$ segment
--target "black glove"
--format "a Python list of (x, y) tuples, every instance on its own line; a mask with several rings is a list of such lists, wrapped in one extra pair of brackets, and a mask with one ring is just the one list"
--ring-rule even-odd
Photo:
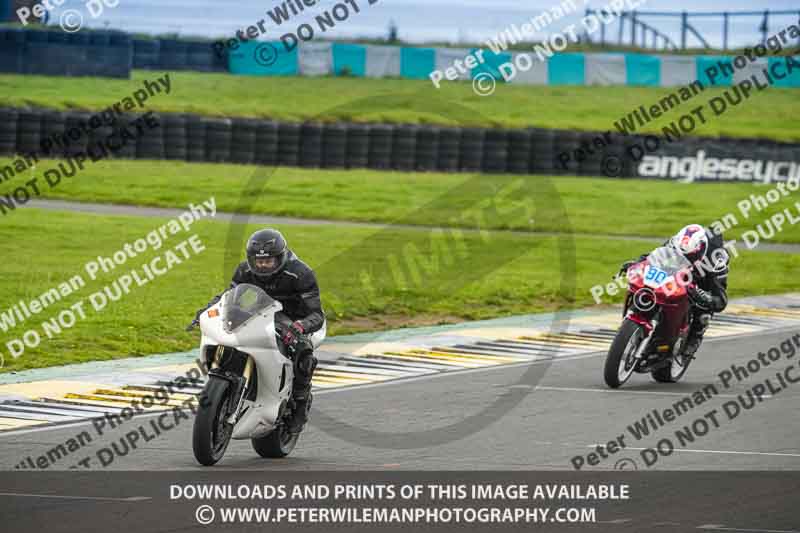
[(204, 308), (197, 311), (194, 320), (186, 327), (186, 331), (190, 331), (200, 324), (200, 318), (203, 312), (204, 313), (212, 304), (207, 307)]
[(611, 278), (614, 279), (626, 273), (629, 268), (633, 265), (637, 263), (638, 263), (638, 261), (630, 260), (632, 261), (627, 261), (622, 264), (620, 269), (616, 276), (615, 276)]
[(687, 287), (687, 293), (694, 304), (699, 307), (709, 310), (712, 308), (713, 300), (712, 294), (693, 284)]
[(205, 307), (197, 311), (195, 318), (190, 325), (186, 327), (186, 331), (190, 331), (196, 326), (200, 324), (200, 318), (202, 314), (214, 305), (221, 300), (221, 294), (215, 296)]

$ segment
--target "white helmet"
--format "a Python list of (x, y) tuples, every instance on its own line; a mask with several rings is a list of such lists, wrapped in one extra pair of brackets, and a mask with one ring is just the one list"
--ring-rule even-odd
[(704, 227), (698, 224), (690, 224), (681, 229), (670, 241), (673, 247), (692, 263), (702, 260), (705, 256), (709, 246), (709, 242)]

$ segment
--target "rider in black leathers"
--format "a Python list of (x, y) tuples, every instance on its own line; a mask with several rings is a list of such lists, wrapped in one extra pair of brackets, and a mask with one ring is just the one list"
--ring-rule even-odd
[[(255, 232), (249, 239), (246, 248), (247, 260), (238, 265), (232, 277), (231, 288), (243, 283), (251, 284), (260, 287), (270, 296), (282, 304), (283, 310), (275, 315), (276, 329), (284, 345), (293, 356), (295, 369), (292, 395), (295, 405), (288, 429), (294, 433), (300, 432), (307, 421), (312, 399), (311, 381), (317, 361), (312, 351), (325, 337), (325, 316), (321, 305), (320, 292), (314, 272), (288, 248), (284, 238), (278, 230), (266, 229)], [(197, 316), (221, 299), (219, 294), (203, 309), (198, 312)]]
[[(725, 252), (723, 235), (715, 233), (709, 229), (704, 229), (706, 244), (701, 254), (685, 253), (686, 257), (694, 266), (692, 274), (692, 282), (687, 288), (692, 304), (690, 330), (683, 352), (684, 356), (693, 357), (699, 348), (706, 330), (714, 313), (719, 313), (725, 309), (728, 301), (727, 292), (729, 255)], [(697, 225), (690, 225), (683, 228), (676, 236), (669, 240), (665, 244), (678, 243), (682, 236), (697, 230)], [(645, 259), (649, 254), (645, 254), (635, 261), (628, 261), (623, 264), (621, 272), (626, 272), (630, 266)], [(680, 247), (676, 244), (676, 248), (680, 251)]]

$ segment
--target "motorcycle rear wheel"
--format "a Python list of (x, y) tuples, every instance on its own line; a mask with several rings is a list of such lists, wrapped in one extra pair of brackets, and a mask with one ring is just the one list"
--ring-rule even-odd
[(618, 388), (628, 380), (635, 370), (635, 361), (631, 360), (646, 336), (643, 326), (631, 320), (625, 319), (620, 327), (609, 349), (604, 366), (604, 378), (607, 385), (612, 388)]
[(215, 464), (223, 457), (231, 438), (233, 431), (233, 426), (226, 421), (231, 400), (231, 392), (230, 381), (211, 375), (201, 395), (193, 428), (193, 450), (195, 457), (199, 463), (205, 466), (211, 466)]

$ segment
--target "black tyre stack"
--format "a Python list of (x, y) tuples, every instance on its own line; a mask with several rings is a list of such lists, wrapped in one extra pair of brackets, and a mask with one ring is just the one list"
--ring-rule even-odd
[(317, 123), (303, 123), (300, 129), (301, 140), (300, 147), (300, 166), (311, 168), (320, 168), (322, 161), (322, 125)]
[(418, 127), (416, 142), (416, 169), (422, 171), (432, 171), (437, 170), (439, 153), (439, 136), (440, 128), (432, 126)]
[[(791, 161), (800, 162), (800, 145), (785, 143), (774, 143), (770, 158), (775, 161)], [(724, 139), (726, 146), (732, 147), (736, 150), (736, 154), (740, 154), (753, 153), (747, 150), (747, 146), (741, 140), (733, 139)], [(782, 176), (786, 176), (783, 172)], [(788, 174), (788, 169), (786, 171)]]
[(278, 162), (278, 148), (279, 144), (278, 123), (267, 120), (259, 120), (256, 127), (256, 142), (254, 150), (254, 156), (256, 164), (275, 166)]
[[(76, 67), (83, 71), (82, 75), (105, 75), (108, 52), (111, 47), (111, 34), (107, 31), (94, 31), (89, 33), (89, 42), (86, 50), (87, 64), (83, 65), (78, 64)], [(58, 68), (57, 64), (53, 64), (53, 68)], [(77, 72), (68, 72), (68, 74), (77, 74)]]
[(368, 167), (375, 169), (386, 169), (390, 168), (392, 161), (392, 155), (394, 126), (386, 124), (375, 124), (370, 127), (369, 134), (369, 158)]
[(39, 151), (43, 157), (63, 157), (64, 151), (61, 140), (65, 131), (65, 125), (66, 117), (64, 113), (52, 110), (47, 110), (42, 113), (42, 132), (39, 147)]
[(213, 50), (209, 43), (201, 42), (189, 42), (187, 45), (187, 60), (186, 69), (194, 71), (209, 72), (215, 70), (215, 55)]
[[(246, 164), (300, 166), (319, 168), (372, 168), (381, 170), (467, 172), (624, 177), (635, 177), (643, 155), (685, 157), (702, 148), (712, 157), (739, 157), (743, 154), (756, 154), (762, 159), (786, 161), (796, 159), (800, 145), (753, 140), (685, 138), (672, 143), (661, 141), (655, 150), (647, 136), (529, 129), (501, 130), (410, 125), (319, 123), (280, 123), (262, 119), (205, 118), (193, 115), (171, 114), (126, 114), (94, 128), (96, 114), (81, 111), (63, 112), (46, 109), (0, 108), (0, 154), (7, 155), (34, 153), (43, 157), (69, 157), (91, 149), (94, 157), (109, 157), (106, 150), (95, 148), (98, 143), (106, 145), (111, 157), (219, 162)], [(118, 151), (110, 151), (109, 138), (124, 145)]]
[(156, 40), (145, 39), (139, 40), (133, 40), (133, 68), (138, 69), (156, 69), (159, 67), (160, 41)]
[(161, 114), (161, 127), (163, 131), (165, 146), (165, 154), (167, 159), (174, 160), (187, 160), (188, 156), (187, 129), (187, 118), (178, 114)]
[(323, 125), (322, 136), (323, 153), (322, 156), (322, 166), (325, 168), (343, 168), (346, 166), (347, 150), (347, 129), (345, 125), (337, 123), (332, 123)]
[(484, 156), (482, 164), (482, 168), (484, 172), (496, 174), (501, 173), (506, 173), (508, 164), (508, 134), (507, 130), (493, 129), (486, 130), (484, 148)]
[[(115, 157), (127, 159), (136, 159), (137, 140), (129, 138), (137, 135), (136, 125), (132, 124), (133, 116), (129, 114), (125, 114), (117, 118), (114, 127), (114, 136), (115, 142), (121, 144), (121, 148), (115, 152)], [(123, 129), (125, 132), (123, 135)]]
[(64, 61), (48, 61), (44, 59), (47, 55), (48, 47), (48, 31), (32, 31), (25, 33), (24, 61), (23, 66), (24, 72), (28, 74), (53, 75), (57, 75), (65, 69)]
[(160, 64), (158, 68), (168, 70), (185, 70), (188, 65), (188, 42), (172, 39), (162, 39), (160, 47)]
[(623, 167), (627, 173), (624, 174), (635, 177), (639, 174), (637, 170), (641, 152), (644, 148), (645, 136), (641, 135), (627, 135), (622, 137), (622, 144), (624, 148), (623, 157)]
[(0, 155), (11, 155), (16, 153), (18, 111), (10, 108), (0, 108)]
[(278, 128), (278, 164), (288, 166), (298, 166), (300, 150), (300, 125), (296, 123), (279, 123)]
[(437, 169), (446, 172), (457, 172), (460, 167), (461, 130), (457, 128), (447, 127), (439, 128), (438, 145)]
[(246, 164), (252, 164), (255, 160), (255, 149), (256, 145), (258, 121), (253, 119), (241, 118), (232, 119), (232, 130), (231, 161), (235, 163)]
[[(144, 118), (144, 115), (139, 115), (135, 118), (141, 118), (138, 129), (135, 124), (129, 126), (129, 130), (137, 136), (136, 149), (136, 159), (165, 159), (164, 124), (163, 116), (155, 113), (150, 114), (151, 119)], [(154, 127), (150, 126), (154, 119), (158, 125)]]
[(461, 138), (459, 154), (459, 167), (462, 171), (477, 172), (482, 169), (484, 152), (485, 130), (481, 128), (464, 128), (461, 133)]
[(231, 119), (223, 118), (205, 118), (206, 134), (206, 160), (210, 162), (229, 162), (231, 158), (232, 124)]
[(92, 113), (82, 112), (72, 112), (67, 114), (65, 122), (65, 135), (66, 139), (64, 153), (65, 156), (74, 156), (80, 153), (85, 153), (88, 145), (89, 140), (88, 136), (81, 128), (81, 124), (88, 121)]
[(0, 72), (23, 73), (25, 65), (24, 56), (24, 45), (26, 34), (21, 28), (0, 28)]
[(507, 172), (515, 174), (527, 174), (530, 172), (531, 160), (531, 133), (529, 130), (519, 129), (517, 130), (512, 130), (508, 132), (508, 159)]
[(130, 78), (130, 71), (132, 67), (133, 46), (129, 35), (119, 32), (112, 32), (109, 36), (109, 47), (102, 50), (104, 61), (102, 67), (102, 75), (107, 76), (123, 78)]
[(634, 170), (631, 164), (632, 162), (625, 150), (626, 136), (618, 133), (611, 133), (609, 137), (611, 141), (602, 151), (600, 167), (600, 176), (627, 178), (633, 175)]
[(40, 111), (36, 110), (26, 110), (19, 112), (18, 117), (17, 128), (16, 151), (21, 154), (39, 153), (42, 128), (42, 116)]
[[(580, 166), (575, 156), (575, 152), (580, 146), (580, 133), (571, 131), (559, 131), (555, 136), (553, 152), (551, 156), (554, 168), (554, 174), (574, 176), (579, 175)], [(569, 158), (564, 165), (559, 159), (562, 154), (568, 154)]]
[(535, 174), (543, 174), (550, 175), (554, 174), (554, 151), (555, 143), (554, 138), (555, 136), (553, 130), (537, 129), (531, 129), (531, 172)]
[(415, 169), (416, 163), (416, 152), (417, 126), (411, 125), (399, 125), (394, 127), (394, 132), (392, 146), (392, 168), (396, 170), (405, 171), (410, 171)]
[(578, 161), (579, 169), (579, 174), (583, 176), (601, 176), (603, 171), (602, 167), (604, 154), (602, 149), (595, 140), (599, 135), (594, 132), (582, 132), (579, 134), (580, 146), (580, 152), (582, 159)]
[[(93, 157), (110, 158), (114, 155), (108, 145), (109, 138), (113, 133), (113, 123), (106, 118), (101, 118), (103, 122), (91, 130), (88, 149)], [(94, 116), (99, 117), (99, 115)]]
[(347, 168), (367, 168), (369, 164), (370, 127), (365, 124), (354, 123), (347, 126), (346, 157), (346, 164)]
[(206, 146), (207, 142), (206, 135), (206, 123), (202, 117), (194, 115), (188, 115), (186, 118), (186, 135), (187, 161), (197, 162), (206, 161)]

